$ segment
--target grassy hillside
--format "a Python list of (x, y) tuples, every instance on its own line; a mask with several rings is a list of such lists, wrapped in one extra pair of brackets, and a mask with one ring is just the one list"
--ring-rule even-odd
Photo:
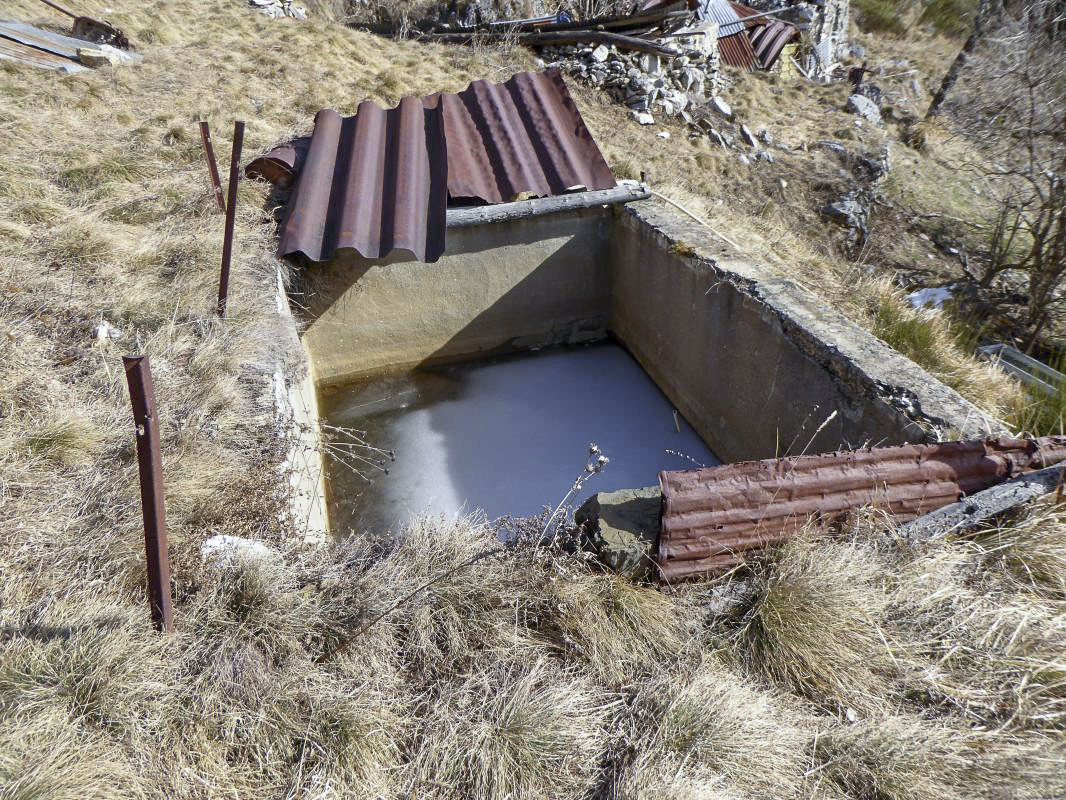
[[(0, 725), (0, 798), (434, 797), (517, 798), (1046, 798), (1063, 796), (1066, 716), (1066, 517), (1054, 507), (974, 538), (911, 549), (893, 542), (883, 521), (864, 518), (842, 539), (803, 538), (771, 557), (744, 581), (698, 583), (667, 594), (601, 574), (583, 558), (526, 543), (461, 569), (404, 602), (414, 588), (494, 546), (494, 532), (476, 520), (418, 523), (392, 546), (356, 540), (308, 551), (279, 514), (284, 478), (256, 364), (274, 344), (262, 336), (274, 273), (272, 208), (265, 184), (242, 182), (229, 313), (224, 324), (213, 317), (222, 219), (215, 211), (194, 123), (210, 119), (220, 160), (227, 161), (231, 120), (246, 119), (248, 156), (308, 127), (323, 105), (349, 113), (366, 97), (390, 104), (405, 94), (462, 88), (472, 77), (502, 78), (532, 63), (530, 55), (391, 42), (314, 19), (306, 23), (269, 21), (236, 0), (172, 0), (149, 4), (84, 0), (77, 9), (123, 26), (145, 58), (141, 65), (63, 76), (0, 61)], [(857, 276), (810, 216), (788, 216), (808, 201), (727, 154), (675, 135), (664, 143), (597, 95), (581, 90), (577, 98), (616, 170), (648, 170), (660, 190), (705, 216), (716, 229), (872, 325), (882, 307), (903, 308), (895, 291)], [(178, 633), (158, 637), (148, 623), (133, 434), (120, 355), (145, 352), (152, 356), (162, 433)], [(761, 108), (782, 139), (797, 108), (812, 127), (825, 115), (801, 92), (754, 77), (736, 89), (736, 106), (752, 116)], [(216, 567), (201, 562), (200, 543), (218, 533), (255, 537), (274, 548), (273, 559)], [(3, 14), (60, 28), (67, 23), (39, 3), (15, 0)], [(966, 393), (987, 405), (999, 402), (994, 376), (981, 373)], [(93, 331), (104, 320), (118, 332), (101, 340)], [(950, 332), (939, 332), (929, 348), (950, 347)], [(726, 608), (719, 595), (725, 585), (740, 598)]]

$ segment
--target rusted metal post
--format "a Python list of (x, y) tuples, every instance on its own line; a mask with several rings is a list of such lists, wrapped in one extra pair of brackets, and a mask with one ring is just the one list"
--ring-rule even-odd
[(227, 304), (230, 268), (235, 219), (237, 187), (239, 175), (239, 167), (244, 135), (245, 122), (237, 120), (234, 125), (233, 141), (229, 180), (228, 194), (226, 206), (226, 217), (221, 270), (217, 310), (220, 317), (224, 316)]
[(147, 356), (129, 356), (123, 358), (137, 432), (137, 447), (146, 554), (149, 598), (152, 620), (158, 630), (169, 632), (174, 631), (172, 602), (170, 591), (170, 578), (159, 433), (149, 361)]
[(199, 123), (203, 146), (215, 197), (220, 212), (225, 213), (226, 207), (215, 155), (212, 144), (208, 122), (204, 120)]

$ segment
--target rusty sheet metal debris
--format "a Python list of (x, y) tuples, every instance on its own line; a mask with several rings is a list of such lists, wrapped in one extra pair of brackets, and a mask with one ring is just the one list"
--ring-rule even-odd
[(304, 164), (283, 221), (278, 256), (300, 253), (315, 261), (330, 259), (338, 249), (353, 249), (369, 258), (380, 258), (395, 248), (407, 249), (423, 261), (434, 261), (443, 253), (447, 199), (443, 123), (440, 108), (426, 108), (418, 98), (407, 97), (395, 109), (385, 110), (365, 100), (354, 116), (345, 118), (330, 109), (318, 112)]
[(282, 182), (297, 179), (282, 228), (279, 255), (301, 253), (314, 260), (326, 260), (340, 248), (351, 248), (370, 258), (382, 257), (395, 248), (408, 250), (424, 261), (435, 261), (443, 252), (447, 199), (496, 203), (512, 201), (526, 195), (551, 196), (579, 188), (594, 190), (615, 187), (615, 180), (567, 90), (558, 69), (539, 73), (519, 73), (501, 85), (477, 80), (461, 93), (404, 98), (396, 109), (384, 110), (370, 102), (361, 103), (354, 117), (344, 118), (329, 109), (318, 113), (313, 133), (277, 148), (248, 164), (246, 175)]
[(749, 28), (748, 35), (755, 53), (763, 69), (770, 69), (777, 61), (783, 49), (791, 42), (799, 37), (799, 31), (795, 26), (776, 20), (772, 20)]
[(657, 560), (664, 580), (673, 581), (725, 571), (743, 562), (752, 551), (785, 540), (814, 518), (823, 523), (837, 522), (856, 509), (870, 505), (886, 511), (900, 521), (908, 521), (1014, 476), (1066, 460), (1066, 437), (1058, 436), (1034, 440), (996, 439), (923, 445), (908, 445), (738, 463), (705, 469), (660, 473), (660, 484), (663, 494), (662, 529)]
[(78, 72), (86, 69), (79, 61), (77, 51), (78, 47), (91, 47), (88, 42), (61, 35), (19, 22), (7, 20), (0, 20), (0, 57), (22, 62), (35, 66), (70, 72)]

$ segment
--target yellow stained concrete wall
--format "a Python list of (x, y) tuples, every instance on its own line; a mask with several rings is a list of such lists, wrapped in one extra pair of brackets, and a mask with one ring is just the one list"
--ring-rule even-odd
[(317, 384), (327, 385), (377, 373), (543, 345), (592, 340), (606, 335), (609, 304), (608, 244), (612, 223), (609, 209), (583, 209), (499, 224), (448, 230), (448, 252), (435, 264), (420, 263), (400, 253), (376, 261), (353, 254), (310, 267), (302, 299), (306, 327), (302, 339), (312, 361)]

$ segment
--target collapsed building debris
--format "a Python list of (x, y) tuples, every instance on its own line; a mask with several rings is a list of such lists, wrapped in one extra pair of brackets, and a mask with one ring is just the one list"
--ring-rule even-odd
[(295, 4), (290, 0), (248, 0), (249, 5), (253, 7), (261, 13), (273, 19), (290, 18), (301, 20), (306, 20), (308, 12), (306, 8)]
[(1004, 481), (1066, 460), (1066, 437), (1056, 436), (1032, 440), (1002, 438), (924, 445), (908, 445), (746, 462), (695, 470), (661, 473), (662, 514), (657, 561), (663, 580), (671, 581), (724, 572), (744, 562), (752, 552), (787, 539), (814, 519), (822, 523), (837, 523), (856, 510), (868, 506), (882, 510), (904, 523)]
[(95, 67), (116, 65), (140, 60), (140, 56), (106, 43), (98, 43), (59, 34), (16, 21), (0, 20), (0, 58), (57, 71), (72, 73)]
[(614, 188), (616, 181), (571, 98), (558, 70), (518, 74), (500, 85), (476, 80), (464, 92), (404, 98), (396, 108), (387, 110), (365, 100), (354, 116), (345, 118), (330, 109), (318, 112), (313, 133), (274, 149), (247, 165), (246, 175), (295, 184), (280, 231), (279, 256), (300, 253), (315, 261), (330, 259), (339, 248), (352, 248), (368, 258), (380, 258), (397, 248), (411, 251), (422, 261), (435, 261), (444, 253), (447, 204), (503, 203), (526, 198)]

